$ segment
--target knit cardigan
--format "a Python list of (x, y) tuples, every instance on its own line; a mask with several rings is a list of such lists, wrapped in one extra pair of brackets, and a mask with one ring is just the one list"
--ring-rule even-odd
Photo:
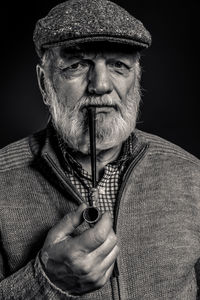
[[(61, 299), (104, 300), (189, 300), (198, 299), (198, 281), (199, 277), (198, 266), (200, 255), (200, 167), (199, 160), (180, 148), (158, 137), (136, 130), (135, 137), (134, 153), (130, 160), (129, 166), (125, 174), (116, 200), (114, 226), (119, 242), (120, 252), (111, 279), (99, 290), (76, 297), (60, 290), (52, 284), (44, 272), (40, 263), (39, 253), (49, 229), (66, 214), (75, 209), (83, 200), (76, 189), (68, 182), (63, 169), (63, 162), (53, 144), (51, 135), (47, 129), (29, 137), (16, 142), (0, 150), (0, 299), (48, 299), (57, 300)], [(87, 224), (83, 223), (74, 231), (74, 235), (79, 234), (87, 228)]]

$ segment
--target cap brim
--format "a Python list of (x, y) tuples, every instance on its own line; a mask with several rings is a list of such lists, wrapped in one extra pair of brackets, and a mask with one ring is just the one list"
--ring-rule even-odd
[(50, 48), (56, 47), (64, 45), (67, 47), (71, 48), (76, 46), (80, 44), (86, 43), (97, 42), (106, 42), (128, 45), (132, 47), (136, 50), (139, 51), (141, 50), (149, 47), (149, 44), (147, 43), (141, 43), (141, 41), (134, 40), (129, 38), (124, 38), (112, 36), (92, 36), (88, 37), (85, 37), (69, 39), (64, 39), (50, 43), (43, 44), (41, 48), (44, 50)]

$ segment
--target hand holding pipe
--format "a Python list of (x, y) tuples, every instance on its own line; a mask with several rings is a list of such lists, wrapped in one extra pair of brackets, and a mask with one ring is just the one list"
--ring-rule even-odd
[(89, 126), (90, 144), (91, 165), (92, 177), (92, 187), (91, 191), (90, 198), (91, 205), (86, 208), (83, 212), (83, 218), (87, 223), (91, 224), (95, 224), (100, 218), (101, 214), (99, 210), (96, 206), (98, 202), (98, 190), (96, 187), (97, 183), (96, 178), (96, 108), (93, 106), (89, 106), (88, 109), (88, 122)]

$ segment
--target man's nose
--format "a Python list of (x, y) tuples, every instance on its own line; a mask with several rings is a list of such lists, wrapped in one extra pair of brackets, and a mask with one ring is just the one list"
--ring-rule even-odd
[(90, 71), (89, 77), (88, 92), (91, 94), (95, 94), (100, 95), (112, 93), (113, 87), (110, 77), (109, 71), (107, 68), (106, 64), (104, 62), (100, 62), (96, 64), (95, 64), (91, 70)]

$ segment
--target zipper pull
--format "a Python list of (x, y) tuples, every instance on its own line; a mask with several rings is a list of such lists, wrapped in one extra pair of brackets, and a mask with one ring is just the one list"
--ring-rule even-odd
[(90, 198), (89, 200), (92, 206), (97, 207), (98, 207), (99, 199), (99, 193), (98, 188), (91, 188), (89, 198)]

